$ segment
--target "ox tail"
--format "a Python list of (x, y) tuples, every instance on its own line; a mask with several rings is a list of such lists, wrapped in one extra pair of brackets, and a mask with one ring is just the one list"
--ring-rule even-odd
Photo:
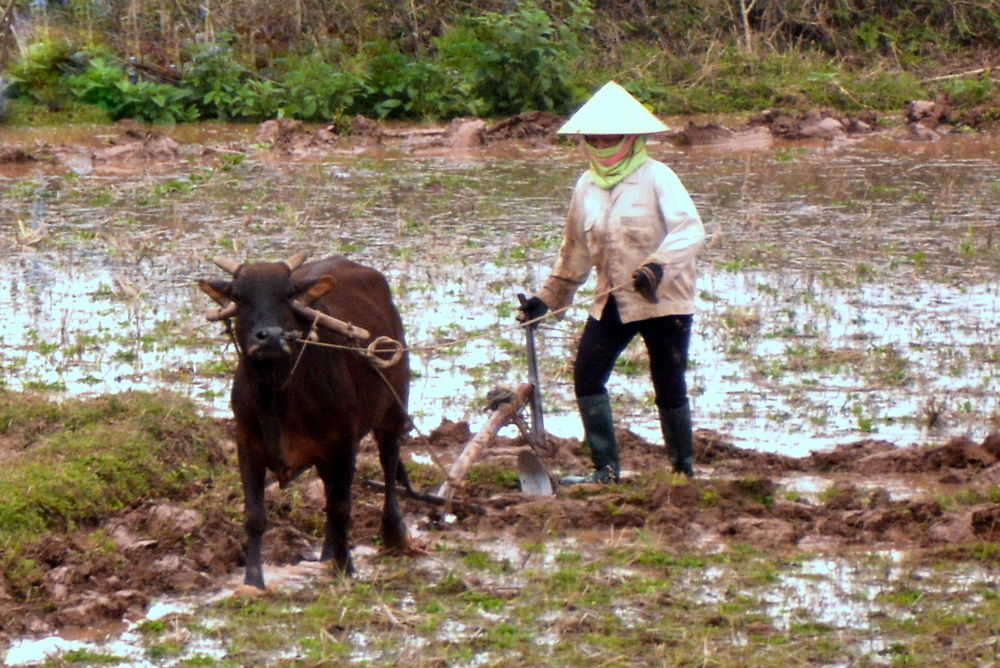
[(433, 505), (442, 505), (445, 500), (441, 497), (431, 494), (418, 492), (413, 489), (410, 482), (403, 462), (400, 460), (397, 465), (396, 474), (396, 479), (398, 483), (402, 485), (407, 495), (412, 498)]

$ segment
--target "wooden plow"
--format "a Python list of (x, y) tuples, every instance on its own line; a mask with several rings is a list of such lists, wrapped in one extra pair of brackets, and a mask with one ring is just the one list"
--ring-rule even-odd
[(529, 444), (517, 449), (518, 471), (522, 489), (525, 493), (549, 496), (553, 495), (551, 480), (547, 470), (538, 457), (539, 443), (545, 443), (545, 434), (530, 434), (518, 411), (531, 399), (534, 388), (531, 383), (523, 383), (511, 392), (503, 392), (491, 402), (492, 413), (484, 426), (466, 445), (447, 473), (447, 478), (437, 491), (437, 496), (449, 500), (462, 483), (470, 469), (494, 440), (498, 431), (508, 424), (515, 423)]

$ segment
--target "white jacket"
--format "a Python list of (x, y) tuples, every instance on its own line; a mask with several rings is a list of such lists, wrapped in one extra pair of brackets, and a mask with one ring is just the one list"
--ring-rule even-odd
[[(693, 313), (697, 254), (705, 240), (704, 227), (693, 201), (675, 173), (660, 161), (649, 159), (630, 175), (609, 190), (594, 184), (589, 170), (578, 179), (572, 195), (559, 254), (553, 270), (538, 295), (551, 309), (559, 309), (570, 304), (576, 291), (586, 280), (592, 267), (597, 267), (596, 293), (600, 295), (614, 286), (619, 288), (614, 293), (622, 322), (629, 322), (668, 315)], [(648, 301), (632, 288), (631, 272), (647, 262), (663, 264), (664, 276), (657, 290), (655, 303)], [(599, 319), (608, 297), (604, 295), (595, 300), (589, 310), (591, 316)]]

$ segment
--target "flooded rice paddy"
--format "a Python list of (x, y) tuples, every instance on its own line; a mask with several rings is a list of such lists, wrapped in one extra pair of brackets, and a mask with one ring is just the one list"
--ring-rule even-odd
[[(0, 356), (5, 386), (73, 395), (165, 386), (193, 397), (218, 415), (227, 414), (228, 375), (236, 358), (220, 327), (202, 319), (210, 303), (194, 286), (195, 279), (219, 273), (208, 259), (222, 253), (241, 259), (278, 259), (304, 248), (314, 256), (339, 252), (382, 269), (390, 279), (408, 331), (416, 373), (410, 406), (418, 429), (427, 431), (445, 418), (480, 423), (486, 392), (525, 380), (522, 334), (512, 320), (517, 294), (539, 288), (555, 256), (570, 188), (583, 163), (573, 147), (521, 147), (462, 154), (396, 149), (345, 151), (297, 161), (253, 145), (252, 128), (207, 126), (176, 130), (183, 146), (176, 162), (102, 167), (68, 160), (0, 166), (0, 190), (7, 233), (0, 251), (3, 350)], [(1000, 297), (1000, 143), (961, 136), (928, 145), (874, 138), (851, 143), (779, 146), (748, 152), (654, 144), (650, 152), (676, 169), (699, 206), (712, 240), (702, 257), (689, 382), (697, 425), (730, 434), (738, 445), (794, 455), (857, 438), (874, 437), (905, 445), (964, 433), (980, 439), (1000, 420), (998, 397)], [(572, 408), (570, 364), (592, 285), (586, 285), (566, 320), (546, 322), (539, 341), (547, 428), (560, 436), (580, 435)], [(610, 385), (621, 423), (646, 438), (657, 439), (655, 411), (642, 348), (637, 342), (622, 359)], [(115, 131), (93, 133), (37, 135), (35, 140), (98, 145)]]
[[(518, 294), (541, 286), (558, 247), (565, 206), (582, 161), (572, 146), (507, 146), (460, 154), (400, 147), (339, 151), (297, 160), (254, 144), (253, 128), (199, 126), (170, 132), (184, 143), (177, 161), (101, 166), (73, 154), (56, 161), (0, 165), (4, 237), (0, 240), (3, 384), (59, 397), (164, 387), (192, 397), (211, 414), (228, 415), (228, 387), (236, 356), (219, 325), (202, 317), (211, 305), (193, 281), (220, 272), (208, 258), (278, 259), (304, 248), (316, 257), (337, 251), (387, 273), (406, 323), (415, 374), (409, 407), (422, 434), (448, 419), (480, 427), (487, 392), (526, 380), (522, 333), (512, 322)], [(696, 199), (712, 239), (703, 254), (689, 382), (697, 425), (731, 436), (737, 446), (795, 456), (866, 437), (904, 444), (942, 441), (962, 433), (978, 441), (999, 425), (1000, 315), (1000, 141), (968, 137), (920, 145), (876, 138), (837, 144), (787, 144), (752, 152), (653, 144), (650, 153), (673, 166)], [(917, 637), (944, 646), (936, 631), (966, 625), (981, 639), (998, 600), (993, 569), (963, 563), (939, 565), (887, 551), (778, 557), (744, 546), (679, 557), (642, 533), (602, 529), (544, 542), (454, 532), (438, 539), (435, 553), (406, 566), (380, 560), (371, 547), (354, 547), (359, 572), (353, 583), (337, 582), (315, 562), (267, 570), (273, 590), (263, 600), (231, 598), (239, 573), (218, 592), (163, 599), (113, 633), (16, 640), (4, 658), (10, 666), (113, 657), (130, 665), (197, 665), (337, 662), (412, 665), (504, 665), (505, 656), (553, 660), (591, 650), (609, 663), (630, 664), (624, 646), (655, 646), (662, 665), (690, 662), (703, 647), (705, 664), (802, 665), (905, 665), (919, 657)], [(572, 403), (571, 360), (593, 285), (587, 284), (566, 320), (545, 322), (539, 341), (547, 430), (561, 437), (580, 436)], [(655, 408), (640, 345), (624, 355), (610, 385), (621, 425), (657, 443)], [(0, 133), (0, 141), (43, 141), (58, 147), (99, 146), (116, 132), (49, 130), (28, 137)], [(780, 481), (787, 494), (819, 499), (830, 479), (800, 475)], [(957, 639), (937, 656), (986, 657), (992, 650)], [(996, 551), (986, 543), (978, 561), (989, 563)], [(891, 497), (902, 498), (921, 490), (892, 488)]]

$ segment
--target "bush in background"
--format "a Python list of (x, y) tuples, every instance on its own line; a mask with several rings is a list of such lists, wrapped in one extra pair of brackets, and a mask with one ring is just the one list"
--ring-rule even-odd
[[(395, 3), (384, 0), (297, 0), (292, 7), (259, 1), (224, 3), (215, 0), (113, 3), (79, 0), (65, 5), (30, 3), (38, 14), (21, 13), (33, 30), (33, 41), (6, 70), (8, 109), (37, 121), (45, 110), (75, 114), (89, 105), (114, 118), (130, 117), (152, 122), (180, 122), (197, 119), (252, 121), (281, 117), (338, 124), (357, 113), (379, 119), (444, 120), (469, 114), (493, 119), (536, 109), (566, 114), (602, 83), (613, 77), (661, 114), (742, 112), (768, 107), (824, 105), (840, 109), (897, 109), (908, 100), (945, 92), (961, 105), (1000, 104), (996, 83), (980, 65), (1000, 50), (1000, 11), (992, 0), (973, 0), (960, 4), (937, 0), (851, 6), (841, 0), (756, 1), (708, 0), (648, 0), (642, 3), (602, 3), (595, 9), (588, 0), (564, 0)], [(945, 61), (967, 74), (935, 79)]]

